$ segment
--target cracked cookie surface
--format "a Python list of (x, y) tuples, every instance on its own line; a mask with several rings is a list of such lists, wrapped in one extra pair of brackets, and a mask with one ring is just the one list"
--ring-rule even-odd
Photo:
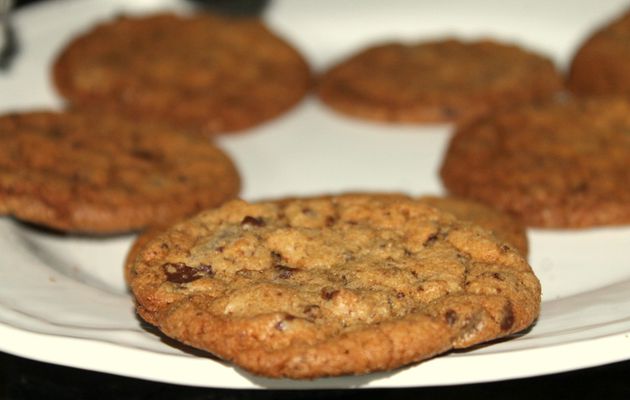
[(114, 111), (138, 118), (160, 121), (207, 134), (230, 132), (254, 126), (279, 115), (300, 101), (310, 87), (310, 72), (305, 60), (295, 49), (264, 26), (258, 19), (240, 17), (222, 17), (207, 13), (184, 15), (164, 13), (145, 16), (122, 16), (110, 21), (101, 23), (73, 39), (59, 55), (54, 64), (54, 81), (59, 92), (75, 107)]
[(569, 98), (561, 101), (554, 101), (516, 108), (487, 118), (459, 129), (450, 142), (440, 171), (443, 182), (450, 192), (461, 197), (474, 199), (511, 214), (529, 226), (552, 228), (582, 228), (594, 226), (630, 224), (630, 101), (622, 99)]
[(234, 164), (226, 154), (206, 139), (182, 131), (155, 125), (125, 121), (110, 115), (69, 112), (34, 111), (0, 116), (0, 214), (11, 215), (18, 219), (58, 230), (95, 234), (110, 234), (136, 230), (151, 224), (167, 223), (235, 197), (240, 187), (240, 179)]
[[(447, 196), (432, 196), (428, 195), (418, 198), (414, 198), (401, 193), (373, 193), (365, 194), (355, 193), (351, 195), (356, 197), (360, 196), (377, 197), (382, 200), (390, 199), (394, 201), (399, 199), (416, 200), (453, 214), (455, 217), (469, 221), (491, 231), (498, 239), (506, 242), (513, 246), (527, 259), (529, 249), (529, 245), (526, 228), (513, 218), (504, 213), (474, 201)], [(140, 233), (133, 242), (126, 257), (124, 268), (125, 281), (129, 284), (132, 276), (131, 271), (133, 262), (144, 246), (151, 240), (170, 227), (166, 226), (152, 226)], [(311, 200), (326, 198), (323, 196), (302, 199)], [(285, 199), (278, 202), (286, 202), (291, 200)]]
[(256, 374), (273, 377), (305, 378), (366, 373), (397, 368), (448, 351), (505, 336), (526, 329), (537, 318), (540, 302), (540, 285), (531, 268), (518, 252), (482, 228), (469, 224), (425, 204), (410, 200), (348, 195), (251, 204), (234, 200), (216, 209), (205, 211), (157, 236), (144, 246), (131, 267), (130, 279), (139, 315), (167, 335), (187, 344), (210, 352)]
[(550, 60), (541, 55), (510, 45), (488, 40), (469, 42), (453, 39), (409, 43), (387, 43), (368, 48), (335, 65), (319, 79), (317, 91), (323, 102), (334, 109), (348, 115), (380, 121), (401, 122), (462, 122), (498, 109), (551, 97), (562, 88), (562, 78)]

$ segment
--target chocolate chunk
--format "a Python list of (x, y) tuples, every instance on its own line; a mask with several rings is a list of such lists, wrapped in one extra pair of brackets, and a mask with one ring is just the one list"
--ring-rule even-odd
[(249, 216), (245, 216), (241, 222), (242, 227), (243, 226), (250, 226), (261, 227), (265, 226), (265, 221), (261, 218), (254, 217), (247, 215)]
[(334, 298), (339, 292), (339, 290), (328, 287), (326, 287), (321, 290), (321, 297), (325, 300), (330, 300)]
[(444, 315), (446, 321), (448, 325), (452, 326), (456, 323), (458, 319), (458, 315), (454, 310), (450, 309), (446, 311)]
[(134, 149), (131, 153), (133, 157), (147, 161), (153, 161), (157, 159), (157, 155), (149, 150), (141, 149), (137, 148), (139, 149)]
[(271, 251), (271, 256), (273, 260), (277, 263), (281, 262), (283, 257), (282, 256), (279, 252), (273, 251)]
[(500, 328), (504, 331), (508, 331), (513, 325), (515, 321), (515, 317), (514, 315), (512, 303), (508, 301), (505, 305), (503, 309), (503, 316), (500, 324)]
[(206, 276), (214, 276), (214, 271), (210, 265), (201, 265), (197, 267), (192, 267), (182, 263), (164, 263), (162, 267), (166, 275), (167, 281), (174, 283), (188, 283)]
[(274, 326), (277, 330), (281, 332), (286, 330), (288, 326), (287, 322), (288, 322), (293, 320), (297, 318), (293, 315), (289, 314), (285, 314), (284, 318), (276, 323)]
[(290, 267), (283, 265), (278, 264), (274, 266), (274, 268), (278, 274), (278, 278), (283, 279), (287, 279), (293, 276), (294, 273), (300, 269), (296, 268)]
[(317, 305), (312, 304), (304, 307), (303, 312), (307, 318), (313, 320), (321, 317), (321, 308)]
[(497, 272), (493, 272), (495, 273), (492, 273), (492, 277), (497, 280), (502, 281), (505, 279)]
[(438, 240), (439, 236), (439, 232), (434, 232), (427, 238), (423, 244), (423, 246), (427, 247), (433, 244)]
[(317, 214), (314, 210), (308, 207), (303, 207), (302, 209), (302, 213), (305, 215), (312, 216), (316, 216)]

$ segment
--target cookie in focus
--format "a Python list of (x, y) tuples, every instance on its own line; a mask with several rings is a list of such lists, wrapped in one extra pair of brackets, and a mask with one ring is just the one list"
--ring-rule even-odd
[(420, 202), (403, 199), (392, 201), (366, 196), (332, 197), (251, 204), (241, 201), (232, 201), (174, 226), (145, 245), (133, 264), (131, 286), (140, 316), (176, 340), (210, 352), (250, 372), (264, 376), (302, 379), (390, 370), (429, 358), (454, 348), (463, 348), (518, 332), (530, 326), (537, 317), (540, 305), (540, 285), (531, 268), (519, 253), (487, 231)]

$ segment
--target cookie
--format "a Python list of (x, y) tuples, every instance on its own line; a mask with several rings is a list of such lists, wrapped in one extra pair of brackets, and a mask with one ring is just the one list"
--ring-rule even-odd
[(630, 40), (630, 12), (626, 12), (624, 15), (600, 28), (582, 43), (574, 55), (569, 67), (567, 86), (573, 93), (581, 95), (630, 95), (630, 52), (627, 44)]
[(95, 234), (111, 234), (139, 229), (150, 224), (166, 223), (233, 198), (239, 191), (240, 179), (234, 164), (226, 154), (206, 139), (183, 131), (156, 125), (125, 121), (111, 115), (70, 112), (33, 111), (0, 116), (0, 213), (57, 230)]
[[(455, 215), (455, 217), (469, 221), (489, 230), (499, 239), (515, 247), (523, 256), (527, 258), (529, 248), (526, 230), (523, 225), (506, 214), (474, 201), (452, 197), (422, 196), (417, 200)], [(124, 264), (124, 276), (127, 283), (131, 283), (133, 264), (145, 245), (160, 234), (168, 229), (170, 225), (163, 226), (153, 226), (140, 233), (133, 241), (128, 251)], [(356, 193), (351, 196), (358, 196), (363, 195), (385, 201), (413, 200), (413, 198), (404, 194), (392, 193)], [(299, 199), (284, 199), (276, 201), (281, 205)], [(327, 197), (312, 197), (307, 200), (323, 199)]]
[(413, 123), (438, 122), (461, 122), (495, 110), (517, 104), (541, 100), (552, 96), (562, 88), (562, 78), (549, 59), (516, 46), (488, 40), (466, 42), (454, 39), (410, 43), (387, 43), (366, 49), (333, 67), (320, 78), (317, 92), (324, 103), (341, 113), (371, 120)]
[(596, 99), (569, 99), (516, 109), (497, 114), (459, 129), (450, 142), (440, 172), (444, 185), (452, 194), (477, 200), (513, 215), (528, 226), (550, 228), (581, 228), (606, 225), (630, 224), (630, 103), (625, 99)]
[(252, 204), (236, 200), (177, 224), (145, 245), (131, 269), (131, 286), (140, 316), (172, 338), (209, 352), (253, 373), (269, 377), (310, 378), (388, 370), (429, 358), (454, 348), (463, 348), (520, 331), (530, 326), (538, 315), (540, 303), (540, 285), (531, 268), (519, 253), (486, 230), (458, 219), (448, 213), (414, 200), (382, 200), (377, 197), (349, 195)]
[(310, 87), (310, 71), (303, 57), (286, 42), (267, 29), (257, 18), (221, 17), (206, 13), (184, 16), (164, 13), (147, 16), (124, 16), (101, 24), (75, 38), (62, 51), (54, 63), (54, 81), (59, 92), (74, 107), (113, 111), (139, 118), (167, 123), (208, 134), (236, 131), (255, 126), (281, 114), (300, 101)]

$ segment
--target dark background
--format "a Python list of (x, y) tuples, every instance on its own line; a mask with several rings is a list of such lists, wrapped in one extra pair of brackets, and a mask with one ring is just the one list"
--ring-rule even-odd
[[(361, 399), (438, 399), (442, 400), (457, 399), (504, 399), (515, 400), (524, 399), (533, 400), (550, 398), (557, 399), (630, 399), (630, 361), (566, 373), (531, 378), (470, 385), (400, 389), (320, 390), (314, 391), (236, 390), (191, 387), (152, 382), (58, 366), (32, 361), (0, 353), (0, 400), (42, 399), (129, 399), (156, 400), (160, 399), (181, 400), (221, 399), (228, 400), (255, 399), (342, 399), (346, 400)], [(541, 365), (546, 360), (540, 359)]]
[[(623, 362), (570, 372), (531, 378), (470, 385), (397, 389), (322, 390), (314, 391), (231, 390), (183, 386), (154, 382), (71, 368), (33, 361), (0, 352), (0, 400), (42, 399), (140, 399), (144, 400), (165, 399), (180, 400), (223, 399), (227, 400), (254, 399), (397, 399), (487, 399), (534, 400), (538, 397), (562, 399), (577, 398), (600, 399), (630, 399), (630, 361)], [(259, 11), (259, 0), (216, 0), (220, 7), (226, 7), (240, 13), (247, 13), (251, 10)], [(22, 7), (39, 0), (17, 0), (17, 6)], [(205, 0), (193, 0), (203, 4)], [(574, 354), (579, 359), (580, 354)], [(546, 361), (541, 359), (541, 365)]]

